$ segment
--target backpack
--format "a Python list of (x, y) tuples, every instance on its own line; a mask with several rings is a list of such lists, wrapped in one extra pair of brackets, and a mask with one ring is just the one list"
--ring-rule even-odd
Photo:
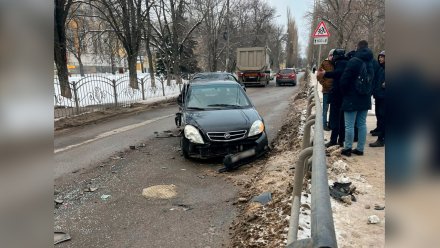
[(362, 62), (362, 63), (358, 76), (356, 77), (355, 84), (355, 88), (357, 93), (361, 95), (371, 95), (373, 90), (373, 86), (372, 82), (373, 80), (368, 74), (366, 63), (360, 59), (355, 57), (355, 59), (356, 59)]

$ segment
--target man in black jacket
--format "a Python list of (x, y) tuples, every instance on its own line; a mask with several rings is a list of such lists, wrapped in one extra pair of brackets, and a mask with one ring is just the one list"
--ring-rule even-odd
[[(367, 132), (366, 125), (366, 119), (368, 111), (371, 107), (371, 94), (363, 94), (358, 91), (356, 87), (357, 78), (360, 76), (363, 65), (365, 63), (367, 73), (367, 77), (373, 79), (374, 77), (373, 62), (373, 53), (368, 47), (368, 42), (364, 40), (357, 43), (357, 49), (354, 57), (349, 60), (340, 80), (340, 84), (343, 96), (343, 100), (341, 109), (344, 111), (345, 127), (345, 137), (344, 148), (341, 153), (342, 155), (349, 156), (353, 153), (357, 155), (363, 155)], [(354, 129), (355, 121), (358, 128), (358, 141), (356, 149), (352, 150), (354, 135)]]
[(375, 72), (375, 78), (373, 83), (374, 87), (373, 96), (375, 99), (375, 110), (377, 121), (377, 129), (372, 131), (373, 136), (378, 136), (377, 141), (368, 145), (371, 147), (383, 147), (385, 144), (385, 51), (382, 51), (378, 56), (379, 67)]
[(333, 71), (318, 70), (318, 77), (322, 77), (329, 78), (333, 79), (332, 87), (330, 91), (328, 101), (330, 104), (330, 109), (329, 126), (332, 132), (331, 133), (330, 141), (324, 145), (327, 147), (338, 145), (343, 146), (344, 138), (345, 138), (343, 112), (341, 111), (342, 99), (342, 95), (340, 87), (340, 79), (343, 73), (346, 66), (348, 60), (345, 54), (345, 49), (334, 49), (333, 54), (333, 62), (335, 66)]

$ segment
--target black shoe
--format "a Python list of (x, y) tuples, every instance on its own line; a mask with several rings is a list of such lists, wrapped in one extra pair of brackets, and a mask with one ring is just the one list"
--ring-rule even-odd
[(353, 150), (349, 149), (343, 149), (341, 152), (342, 155), (349, 157), (351, 156), (351, 151)]
[(342, 143), (338, 143), (339, 147), (343, 147), (344, 145), (343, 141)]
[(365, 155), (363, 154), (365, 153), (356, 149), (352, 149), (354, 150), (351, 150), (351, 153), (361, 156)]
[(376, 142), (372, 143), (369, 144), (370, 147), (384, 147), (385, 144), (383, 143), (385, 142), (378, 139)]
[(374, 131), (376, 132), (372, 132), (371, 135), (374, 136), (379, 136), (380, 132), (378, 131)]
[(325, 146), (326, 148), (337, 145), (337, 143), (333, 142), (329, 141), (331, 142), (326, 143)]
[(324, 126), (324, 130), (327, 131), (331, 131), (331, 130), (328, 126)]
[(371, 130), (370, 133), (371, 134), (378, 131), (376, 127), (375, 129)]

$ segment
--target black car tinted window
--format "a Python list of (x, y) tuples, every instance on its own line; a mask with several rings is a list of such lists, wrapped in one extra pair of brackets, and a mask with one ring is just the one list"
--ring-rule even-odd
[(210, 85), (193, 85), (190, 90), (187, 97), (187, 107), (190, 108), (207, 108), (205, 109), (222, 107), (226, 108), (231, 107), (246, 107), (250, 106), (250, 103), (239, 85), (223, 85), (214, 84)]

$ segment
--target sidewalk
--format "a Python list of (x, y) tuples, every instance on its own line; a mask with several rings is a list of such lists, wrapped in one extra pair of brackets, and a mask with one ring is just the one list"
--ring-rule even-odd
[[(367, 122), (367, 139), (364, 151), (364, 156), (358, 156), (353, 154), (351, 157), (340, 156), (341, 147), (335, 146), (327, 149), (331, 156), (327, 158), (327, 164), (329, 168), (329, 185), (343, 176), (347, 178), (357, 188), (356, 201), (351, 204), (343, 203), (337, 201), (332, 198), (331, 201), (337, 239), (339, 247), (385, 247), (385, 210), (374, 210), (375, 205), (385, 206), (385, 151), (384, 147), (376, 148), (371, 148), (368, 144), (376, 141), (377, 137), (374, 137), (368, 132), (376, 127), (376, 117), (374, 113), (374, 99), (372, 109), (368, 111)], [(380, 223), (376, 224), (368, 224), (368, 216), (375, 215), (380, 218)], [(310, 84), (317, 85), (316, 74), (312, 74)], [(343, 161), (347, 166), (344, 168), (333, 164), (338, 161)], [(320, 98), (322, 104), (322, 94), (319, 82), (318, 87)], [(330, 137), (330, 132), (325, 132), (325, 139), (328, 141)], [(356, 144), (352, 147), (355, 148)]]

